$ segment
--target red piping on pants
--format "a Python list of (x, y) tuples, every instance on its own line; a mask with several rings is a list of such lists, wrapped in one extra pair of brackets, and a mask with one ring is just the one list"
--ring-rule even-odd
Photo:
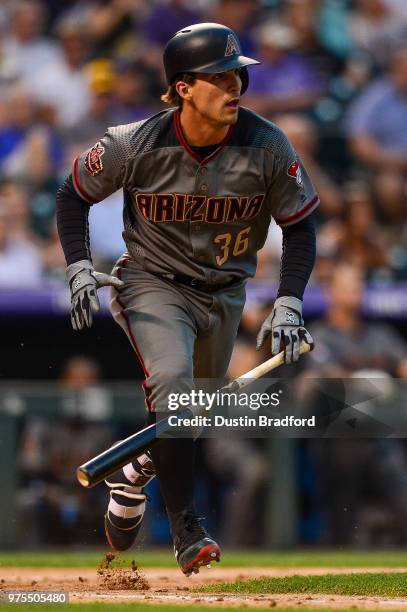
[[(131, 342), (141, 364), (144, 374), (146, 378), (150, 376), (146, 368), (145, 363), (136, 342), (132, 332), (130, 324), (128, 318), (125, 313), (125, 306), (117, 295), (116, 299), (121, 308), (121, 313), (126, 323), (129, 335)], [(151, 393), (151, 389), (147, 385), (147, 381), (145, 380), (142, 385), (145, 394), (145, 398), (147, 406), (149, 413), (154, 411), (151, 401), (150, 397)], [(121, 268), (119, 263), (118, 270), (118, 276), (121, 281)], [(125, 259), (123, 262), (123, 269), (125, 266)]]

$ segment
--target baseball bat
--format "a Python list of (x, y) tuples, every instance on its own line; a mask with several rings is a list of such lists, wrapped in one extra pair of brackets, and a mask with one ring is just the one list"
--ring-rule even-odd
[[(95, 486), (136, 457), (142, 454), (160, 441), (160, 436), (171, 430), (171, 426), (168, 423), (168, 416), (126, 438), (85, 463), (78, 467), (76, 474), (78, 480), (81, 485), (87, 488)], [(284, 361), (284, 351), (281, 352), (223, 387), (218, 391), (225, 392), (235, 392), (267, 373), (282, 365)], [(303, 340), (300, 347), (300, 355), (311, 351), (310, 345)], [(188, 408), (178, 413), (178, 418), (191, 417), (191, 410)]]

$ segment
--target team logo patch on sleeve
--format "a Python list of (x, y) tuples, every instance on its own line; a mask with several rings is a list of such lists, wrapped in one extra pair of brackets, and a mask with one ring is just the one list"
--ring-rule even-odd
[(292, 177), (296, 179), (296, 182), (299, 187), (303, 186), (302, 182), (302, 178), (301, 167), (298, 161), (293, 161), (290, 165), (287, 171), (287, 174)]
[(85, 161), (85, 166), (88, 172), (93, 176), (99, 174), (103, 169), (103, 165), (101, 159), (106, 149), (98, 141), (90, 150), (86, 156)]

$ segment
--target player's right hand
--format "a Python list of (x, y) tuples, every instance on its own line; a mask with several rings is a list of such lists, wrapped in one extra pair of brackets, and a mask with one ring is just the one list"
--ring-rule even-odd
[(93, 313), (99, 311), (100, 305), (97, 293), (97, 289), (104, 286), (112, 286), (119, 290), (123, 287), (124, 283), (116, 277), (95, 271), (92, 264), (89, 260), (81, 260), (68, 266), (66, 270), (66, 275), (70, 286), (71, 296), (71, 322), (74, 330), (81, 330), (84, 326), (91, 327), (93, 320)]

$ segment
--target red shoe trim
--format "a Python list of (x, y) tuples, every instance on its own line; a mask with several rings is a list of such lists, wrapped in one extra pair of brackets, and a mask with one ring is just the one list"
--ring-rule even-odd
[[(213, 561), (220, 557), (221, 551), (217, 544), (208, 544), (201, 549), (195, 557), (188, 565), (181, 568), (184, 573), (189, 573), (195, 568), (199, 568), (200, 566), (205, 565)], [(214, 552), (218, 553), (216, 557), (212, 557), (210, 554)]]

